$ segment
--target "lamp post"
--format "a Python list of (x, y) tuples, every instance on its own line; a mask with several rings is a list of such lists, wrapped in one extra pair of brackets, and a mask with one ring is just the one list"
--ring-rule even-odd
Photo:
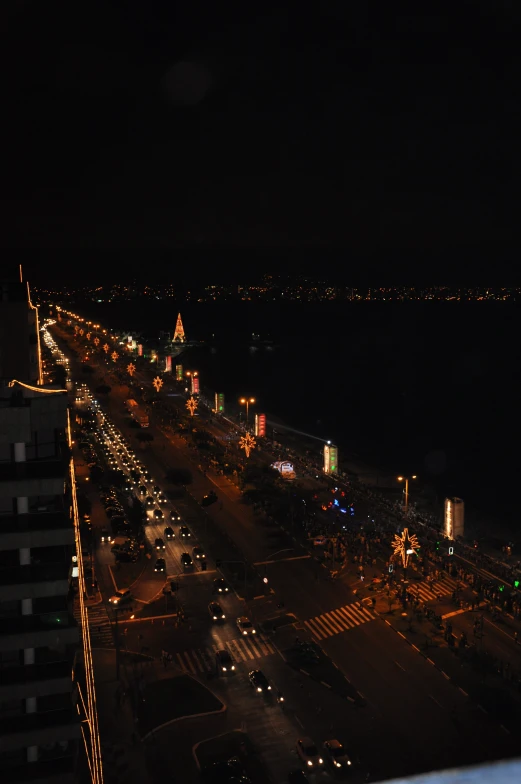
[(186, 374), (185, 374), (188, 378), (190, 382), (190, 391), (193, 395), (194, 391), (194, 384), (193, 379), (198, 376), (198, 371), (193, 370), (195, 371), (186, 371)]
[(397, 478), (399, 482), (404, 481), (405, 483), (405, 513), (409, 512), (408, 511), (409, 501), (409, 480), (414, 480), (418, 477), (415, 474), (410, 477), (398, 476)]
[(246, 407), (246, 425), (248, 425), (249, 411), (249, 405), (251, 404), (255, 404), (255, 398), (252, 397), (248, 398), (244, 398), (244, 397), (239, 400), (240, 404), (247, 406)]

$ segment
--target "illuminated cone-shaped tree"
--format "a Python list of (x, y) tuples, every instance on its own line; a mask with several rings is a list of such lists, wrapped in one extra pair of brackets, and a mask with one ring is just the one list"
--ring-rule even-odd
[(178, 313), (173, 339), (174, 342), (185, 342), (186, 340), (185, 334), (181, 318), (181, 314)]

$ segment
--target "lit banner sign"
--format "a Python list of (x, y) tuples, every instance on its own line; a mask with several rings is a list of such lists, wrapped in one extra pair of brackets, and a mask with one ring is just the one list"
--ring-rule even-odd
[(255, 414), (255, 437), (266, 437), (266, 414)]
[(445, 498), (444, 531), (444, 535), (451, 540), (455, 540), (459, 536), (463, 536), (464, 532), (464, 501), (459, 498)]
[(222, 393), (215, 393), (215, 409), (217, 413), (224, 414), (224, 394)]
[(281, 474), (282, 478), (287, 479), (294, 479), (296, 476), (293, 464), (288, 461), (278, 461), (271, 464), (271, 467), (277, 470)]
[(192, 382), (192, 394), (199, 394), (199, 377), (194, 375), (193, 374), (191, 378)]
[(172, 370), (172, 357), (170, 356), (166, 356), (165, 361), (165, 371), (167, 372), (171, 372)]
[(139, 356), (143, 356), (143, 346), (142, 344), (138, 344), (138, 354)]
[(324, 473), (329, 474), (334, 474), (338, 473), (338, 448), (333, 445), (326, 444), (324, 447)]
[(181, 364), (177, 364), (175, 367), (176, 376), (176, 380), (179, 381), (183, 381), (183, 367)]

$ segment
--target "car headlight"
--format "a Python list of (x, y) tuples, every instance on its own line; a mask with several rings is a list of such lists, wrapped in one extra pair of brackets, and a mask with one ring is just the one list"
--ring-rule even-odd
[(312, 766), (313, 764), (314, 763), (310, 760), (307, 761), (308, 766)]
[(262, 688), (261, 687), (257, 687), (257, 690), (259, 693), (262, 692)]
[(235, 666), (233, 664), (230, 669), (234, 671), (235, 670)]
[(223, 666), (222, 669), (223, 671), (227, 671), (227, 668)]
[(339, 768), (342, 766), (341, 763), (340, 763), (336, 761), (335, 762), (335, 766)]
[(319, 758), (318, 761), (319, 764), (323, 764), (323, 759), (321, 758)]
[(243, 630), (243, 634), (246, 635), (247, 635), (247, 631), (245, 630)]
[(267, 688), (269, 690), (271, 690), (271, 685), (268, 685)]
[(252, 634), (255, 634), (256, 632), (255, 628), (254, 630), (253, 628), (251, 631)]
[(348, 767), (349, 766), (352, 764), (350, 760), (348, 760), (347, 763)]
[(213, 618), (215, 621), (217, 618), (217, 616), (214, 615)]

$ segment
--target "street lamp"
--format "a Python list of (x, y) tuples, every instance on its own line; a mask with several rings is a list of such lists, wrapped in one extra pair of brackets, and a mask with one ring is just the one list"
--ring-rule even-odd
[(255, 404), (255, 398), (251, 397), (252, 398), (242, 398), (239, 400), (240, 404), (241, 404), (246, 406), (246, 424), (248, 424), (249, 405), (251, 404)]
[(409, 480), (414, 480), (418, 477), (415, 474), (410, 477), (398, 476), (396, 480), (405, 482), (405, 512), (407, 513), (408, 509), (409, 499)]

